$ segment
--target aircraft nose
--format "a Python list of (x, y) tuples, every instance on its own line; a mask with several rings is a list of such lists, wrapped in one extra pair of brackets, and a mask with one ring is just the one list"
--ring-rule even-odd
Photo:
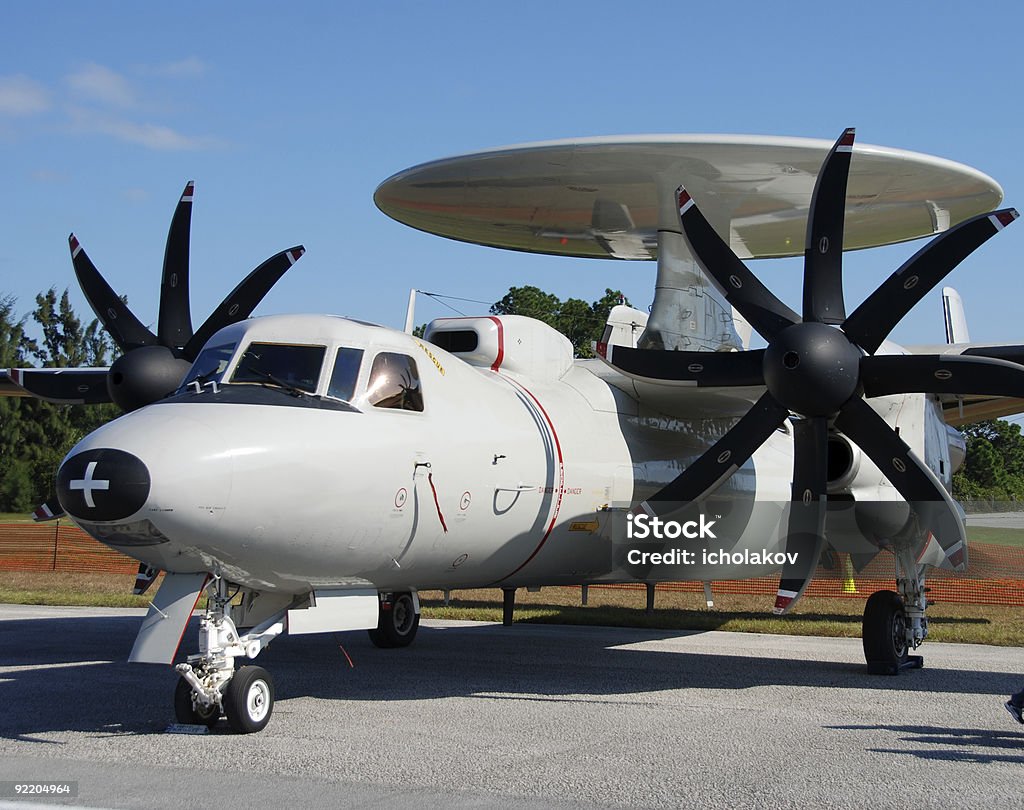
[(73, 517), (88, 521), (117, 521), (130, 517), (142, 508), (150, 494), (151, 478), (147, 466), (137, 457), (125, 451), (111, 448), (97, 448), (83, 451), (67, 458), (59, 469), (56, 482), (58, 499), (65, 512)]

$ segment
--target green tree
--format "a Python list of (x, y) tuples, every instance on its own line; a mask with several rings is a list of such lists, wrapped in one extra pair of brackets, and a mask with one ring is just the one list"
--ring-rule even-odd
[(1021, 433), (1021, 425), (1003, 420), (989, 420), (966, 426), (962, 430), (967, 441), (967, 455), (964, 465), (954, 476), (954, 496), (966, 500), (981, 499), (999, 501), (1024, 500), (1024, 437)]
[[(87, 434), (119, 413), (115, 406), (52, 405), (33, 398), (6, 398), (0, 398), (0, 459), (4, 463), (0, 476), (0, 511), (29, 511), (54, 495), (53, 486), (57, 467), (70, 448)], [(53, 288), (36, 296), (36, 307), (31, 316), (38, 326), (42, 337), (37, 342), (26, 335), (26, 317), (17, 319), (14, 313), (14, 298), (0, 299), (0, 356), (4, 367), (30, 366), (56, 368), (107, 365), (113, 346), (95, 319), (84, 327), (72, 308), (66, 290), (60, 297)]]
[(510, 314), (521, 315), (541, 320), (565, 335), (572, 343), (576, 357), (587, 358), (594, 356), (591, 343), (601, 339), (610, 309), (620, 303), (629, 303), (620, 292), (607, 289), (601, 299), (592, 303), (576, 298), (569, 298), (563, 302), (555, 295), (545, 292), (534, 286), (511, 287), (502, 299), (491, 306), (490, 312), (497, 315)]
[[(31, 467), (25, 456), (25, 433), (21, 398), (11, 397), (0, 397), (0, 511), (25, 511), (32, 502), (33, 494)], [(11, 296), (2, 296), (0, 300), (0, 369), (23, 366), (26, 362), (26, 354), (34, 347), (25, 333), (25, 317), (18, 318), (15, 312), (15, 299)]]

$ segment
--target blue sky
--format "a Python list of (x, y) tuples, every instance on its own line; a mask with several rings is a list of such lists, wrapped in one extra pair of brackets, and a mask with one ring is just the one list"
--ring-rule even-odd
[[(65, 239), (73, 229), (105, 276), (145, 323), (155, 321), (162, 254), (171, 212), (186, 179), (197, 181), (192, 237), (192, 310), (196, 326), (248, 270), (276, 251), (302, 242), (309, 252), (280, 282), (256, 313), (321, 311), (347, 314), (401, 327), (409, 287), (491, 302), (513, 285), (534, 284), (564, 297), (598, 298), (606, 287), (620, 287), (641, 308), (651, 302), (654, 263), (572, 260), (510, 253), (443, 240), (407, 229), (378, 212), (371, 199), (377, 184), (400, 169), (436, 158), (511, 143), (579, 136), (644, 133), (746, 133), (834, 138), (847, 126), (857, 126), (859, 141), (930, 153), (971, 164), (1002, 183), (1008, 204), (1024, 206), (1018, 45), (1024, 14), (1020, 4), (884, 3), (849, 4), (736, 2), (726, 4), (574, 2), (453, 2), (410, 3), (264, 3), (8, 3), (0, 38), (0, 159), (7, 190), (0, 220), (0, 292), (17, 295), (19, 312), (29, 312), (37, 291), (70, 286), (77, 310), (88, 311), (75, 282)], [(1024, 225), (1018, 224), (984, 246), (949, 278), (964, 296), (974, 340), (1024, 341), (1016, 279), (1024, 250)], [(847, 256), (847, 305), (852, 307), (918, 247), (906, 245)], [(894, 336), (905, 343), (942, 342), (941, 304), (936, 290), (898, 328)], [(754, 270), (791, 305), (799, 304), (799, 263), (755, 261)], [(418, 322), (450, 312), (421, 297)], [(466, 313), (487, 307), (453, 302)]]

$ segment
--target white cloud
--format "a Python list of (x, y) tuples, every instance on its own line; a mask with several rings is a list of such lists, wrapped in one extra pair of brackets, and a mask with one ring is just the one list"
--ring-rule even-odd
[(0, 76), (0, 115), (15, 116), (27, 116), (37, 114), (48, 110), (51, 104), (48, 90), (40, 83), (24, 75), (13, 75), (11, 76)]
[(211, 137), (186, 135), (166, 126), (148, 123), (140, 123), (99, 114), (94, 111), (78, 108), (69, 110), (75, 130), (104, 134), (125, 142), (132, 143), (156, 150), (165, 151), (187, 151), (213, 148), (222, 145), (219, 140)]
[(67, 77), (66, 81), (76, 94), (86, 99), (120, 107), (129, 108), (135, 106), (137, 98), (136, 92), (128, 79), (110, 68), (90, 62)]

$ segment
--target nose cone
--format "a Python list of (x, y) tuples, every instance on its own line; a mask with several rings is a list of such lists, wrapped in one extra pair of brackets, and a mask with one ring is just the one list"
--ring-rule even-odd
[(96, 448), (83, 451), (67, 458), (58, 471), (57, 480), (57, 492), (59, 501), (64, 510), (74, 518), (92, 522), (119, 521), (132, 516), (142, 508), (150, 494), (151, 482), (149, 470), (139, 458), (120, 449)]

